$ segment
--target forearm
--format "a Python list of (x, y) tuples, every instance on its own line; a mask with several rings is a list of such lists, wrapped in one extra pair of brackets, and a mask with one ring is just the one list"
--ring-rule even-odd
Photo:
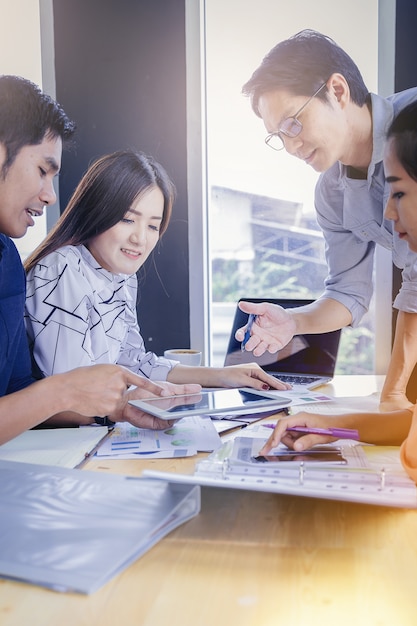
[(413, 480), (417, 481), (417, 415), (414, 414), (410, 431), (406, 440), (403, 444), (401, 450), (401, 460), (405, 469)]
[(21, 433), (41, 423), (71, 406), (70, 391), (60, 376), (54, 376), (37, 382), (18, 392), (7, 395), (0, 398), (0, 444), (9, 440)]
[(291, 448), (299, 450), (306, 450), (317, 444), (335, 441), (331, 436), (309, 433), (294, 437), (293, 433), (288, 429), (295, 426), (300, 426), (310, 428), (341, 428), (358, 430), (360, 441), (377, 445), (401, 445), (407, 436), (412, 420), (412, 410), (407, 409), (388, 413), (349, 413), (341, 415), (330, 415), (311, 413), (301, 411), (290, 417), (279, 419), (273, 433), (263, 447), (260, 454), (266, 454), (281, 442)]
[(350, 311), (341, 303), (333, 299), (327, 298), (317, 300), (311, 304), (293, 309), (288, 309), (294, 319), (296, 326), (296, 334), (304, 334), (306, 333), (313, 334), (333, 331), (342, 328), (351, 324), (352, 318)]
[(197, 383), (205, 387), (221, 387), (224, 383), (224, 368), (199, 367), (187, 366), (178, 364), (170, 370), (167, 376), (167, 380), (172, 383), (180, 384), (189, 383)]
[(378, 445), (401, 445), (407, 436), (411, 426), (413, 413), (412, 409), (406, 409), (385, 413), (356, 413), (348, 414), (331, 418), (331, 425), (338, 427), (355, 429), (359, 431), (360, 442), (361, 441)]
[(405, 400), (406, 389), (410, 376), (417, 361), (417, 314), (400, 311), (398, 314), (394, 342), (391, 358), (381, 395), (381, 403), (388, 400), (394, 396), (403, 396)]

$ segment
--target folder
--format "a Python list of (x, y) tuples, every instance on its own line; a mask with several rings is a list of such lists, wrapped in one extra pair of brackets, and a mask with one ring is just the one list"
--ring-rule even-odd
[(239, 437), (227, 442), (217, 451), (205, 459), (197, 463), (193, 474), (173, 474), (145, 469), (143, 476), (176, 481), (186, 484), (232, 488), (346, 501), (403, 508), (417, 508), (417, 487), (401, 466), (398, 447), (363, 446), (347, 444), (334, 446), (340, 448), (347, 462), (346, 465), (339, 464), (306, 462), (258, 463), (253, 462), (252, 458), (261, 447), (264, 442), (258, 438), (250, 437)]
[(0, 461), (0, 577), (21, 581), (47, 587), (57, 591), (69, 591), (87, 594), (93, 593), (136, 560), (172, 530), (198, 514), (200, 507), (200, 487), (126, 476), (102, 474), (96, 472), (7, 461)]

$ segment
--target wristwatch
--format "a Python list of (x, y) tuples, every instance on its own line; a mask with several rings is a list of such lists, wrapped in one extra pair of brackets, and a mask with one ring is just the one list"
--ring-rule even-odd
[(106, 416), (105, 417), (101, 417), (95, 416), (94, 419), (95, 423), (102, 426), (113, 427), (114, 427), (115, 423)]

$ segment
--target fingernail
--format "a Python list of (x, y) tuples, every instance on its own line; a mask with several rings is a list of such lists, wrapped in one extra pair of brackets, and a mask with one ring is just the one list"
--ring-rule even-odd
[(265, 382), (262, 386), (262, 389), (267, 390), (271, 389), (269, 388), (271, 387), (267, 384)]

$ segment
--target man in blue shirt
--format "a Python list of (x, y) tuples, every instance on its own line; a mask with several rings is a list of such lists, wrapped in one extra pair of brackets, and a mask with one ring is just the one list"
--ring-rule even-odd
[[(311, 305), (290, 310), (263, 303), (257, 305), (242, 303), (242, 311), (258, 315), (246, 348), (258, 356), (267, 351), (274, 352), (286, 345), (293, 335), (303, 333), (318, 333), (358, 324), (369, 306), (372, 293), (372, 278), (375, 243), (392, 250), (393, 263), (402, 269), (402, 286), (394, 304), (399, 311), (392, 357), (381, 396), (381, 409), (386, 410), (411, 406), (406, 394), (406, 386), (417, 359), (417, 257), (393, 230), (391, 221), (384, 219), (384, 208), (389, 194), (382, 163), (386, 131), (397, 113), (417, 98), (417, 89), (411, 89), (387, 98), (370, 94), (355, 63), (336, 43), (326, 36), (311, 30), (305, 30), (278, 44), (267, 55), (243, 88), (243, 93), (250, 97), (253, 110), (263, 120), (268, 134), (265, 140), (272, 149), (282, 149), (303, 160), (321, 174), (316, 187), (315, 202), (318, 222), (324, 234), (328, 269), (324, 293)], [(240, 328), (235, 337), (242, 341), (244, 330)]]
[[(73, 139), (74, 126), (60, 106), (29, 81), (13, 76), (0, 76), (0, 444), (25, 430), (47, 420), (53, 425), (88, 424), (94, 422), (94, 416), (109, 416), (114, 421), (128, 421), (143, 427), (164, 428), (167, 424), (143, 413), (128, 403), (129, 398), (200, 390), (200, 385), (173, 385), (162, 387), (117, 365), (100, 365), (75, 369), (67, 373), (53, 376), (35, 382), (31, 375), (31, 365), (23, 318), (25, 295), (25, 275), (16, 247), (10, 238), (21, 238), (34, 223), (33, 218), (42, 214), (44, 206), (52, 205), (56, 199), (53, 182), (60, 169), (62, 146)], [(126, 392), (129, 385), (137, 385), (137, 390)]]

